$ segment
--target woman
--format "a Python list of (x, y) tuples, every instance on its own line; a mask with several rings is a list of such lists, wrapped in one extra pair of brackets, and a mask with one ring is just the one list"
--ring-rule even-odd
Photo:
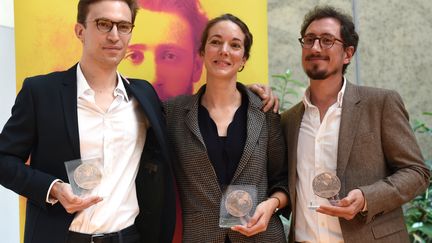
[[(174, 169), (179, 190), (183, 212), (183, 242), (286, 242), (281, 221), (274, 212), (286, 205), (288, 200), (287, 185), (287, 168), (284, 158), (284, 144), (279, 122), (279, 115), (269, 112), (265, 113), (260, 110), (262, 104), (260, 99), (237, 81), (237, 72), (241, 71), (248, 59), (253, 38), (246, 25), (238, 18), (228, 13), (209, 21), (202, 36), (200, 52), (207, 70), (206, 84), (194, 96), (182, 96), (165, 103), (168, 123), (168, 137), (176, 155)], [(230, 228), (219, 228), (219, 222), (221, 201), (225, 190), (229, 185), (255, 185), (257, 192), (257, 206), (255, 212), (246, 225), (237, 225)]]

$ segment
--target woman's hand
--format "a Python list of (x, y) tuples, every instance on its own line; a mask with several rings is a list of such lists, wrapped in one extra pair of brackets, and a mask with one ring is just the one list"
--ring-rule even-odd
[(251, 217), (246, 226), (238, 225), (231, 227), (231, 229), (240, 233), (247, 236), (252, 236), (259, 233), (266, 231), (269, 221), (276, 209), (279, 205), (279, 200), (272, 197), (262, 202), (258, 205), (254, 214), (252, 218)]

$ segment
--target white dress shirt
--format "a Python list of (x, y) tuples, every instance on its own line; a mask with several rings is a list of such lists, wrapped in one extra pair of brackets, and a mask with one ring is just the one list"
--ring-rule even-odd
[(95, 104), (95, 92), (91, 89), (78, 64), (77, 73), (78, 121), (81, 159), (100, 158), (103, 163), (103, 175), (100, 185), (93, 190), (92, 194), (103, 197), (102, 201), (78, 213), (71, 224), (69, 230), (89, 234), (115, 232), (123, 229), (133, 224), (135, 219), (139, 212), (135, 183), (135, 179), (138, 171), (139, 163), (146, 137), (146, 133), (149, 123), (138, 103), (133, 97), (128, 96), (121, 77), (117, 72), (118, 84), (114, 91), (115, 98), (106, 113)]
[(297, 190), (296, 205), (295, 240), (301, 242), (339, 243), (344, 242), (338, 217), (329, 216), (324, 214), (318, 213), (314, 209), (308, 208), (308, 206), (325, 205), (330, 205), (329, 200), (318, 197), (314, 194), (312, 188), (312, 181), (315, 176), (324, 172), (331, 172), (336, 174), (337, 164), (338, 139), (341, 116), (343, 96), (346, 85), (346, 81), (344, 77), (343, 85), (337, 96), (337, 100), (334, 104), (330, 106), (321, 123), (319, 109), (310, 102), (310, 91), (308, 87), (303, 98), (305, 109), (300, 128), (298, 140), (297, 157), (297, 175), (296, 192)]

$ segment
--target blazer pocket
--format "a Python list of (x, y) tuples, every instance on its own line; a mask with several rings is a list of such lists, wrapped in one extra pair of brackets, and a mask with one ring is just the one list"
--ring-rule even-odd
[[(372, 232), (374, 236), (375, 239), (379, 239), (390, 235), (406, 229), (403, 219), (401, 221), (401, 217), (392, 217), (390, 218), (386, 217), (386, 219), (381, 217), (380, 223), (372, 226)], [(380, 216), (384, 217), (384, 215)]]

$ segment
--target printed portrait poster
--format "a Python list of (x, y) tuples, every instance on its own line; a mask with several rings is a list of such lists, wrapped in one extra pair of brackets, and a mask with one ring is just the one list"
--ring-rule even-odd
[[(126, 56), (119, 66), (119, 72), (126, 77), (145, 79), (151, 82), (162, 100), (166, 100), (179, 94), (191, 94), (198, 90), (205, 81), (205, 69), (198, 51), (202, 31), (207, 21), (224, 13), (230, 13), (238, 17), (246, 23), (253, 35), (253, 43), (250, 56), (243, 71), (238, 73), (238, 80), (244, 84), (268, 82), (267, 11), (267, 1), (258, 0), (139, 0), (139, 9)], [(59, 1), (39, 0), (29, 0), (25, 1), (14, 1), (15, 19), (16, 64), (17, 90), (21, 90), (22, 82), (26, 77), (43, 74), (55, 71), (67, 70), (78, 62), (82, 52), (81, 43), (75, 35), (74, 28), (76, 21), (78, 0)], [(20, 220), (22, 234), (25, 211), (25, 198), (20, 199)], [(96, 24), (93, 20), (85, 24)]]

